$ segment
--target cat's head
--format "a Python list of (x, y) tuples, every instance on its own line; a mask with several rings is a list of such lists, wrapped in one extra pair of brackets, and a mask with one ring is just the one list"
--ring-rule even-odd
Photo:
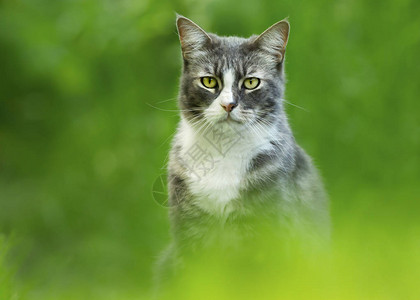
[(220, 37), (214, 34), (207, 33), (192, 21), (179, 15), (176, 22), (180, 39), (184, 64), (181, 80), (179, 103), (183, 116), (192, 123), (198, 122), (205, 120), (212, 124), (227, 122), (234, 124), (247, 124), (255, 122), (270, 124), (282, 109), (281, 101), (284, 91), (284, 56), (289, 33), (289, 23), (284, 20), (273, 25), (258, 36), (252, 36), (248, 39), (236, 37)]

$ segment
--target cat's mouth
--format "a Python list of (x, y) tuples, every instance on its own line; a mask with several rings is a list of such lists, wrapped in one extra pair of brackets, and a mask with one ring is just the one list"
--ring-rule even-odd
[(219, 111), (215, 112), (216, 111), (209, 111), (211, 110), (204, 112), (204, 115), (207, 120), (214, 124), (229, 124), (244, 125), (244, 124), (249, 122), (247, 115), (243, 115), (242, 111), (227, 112), (223, 111), (223, 112)]
[(244, 122), (241, 120), (229, 113), (228, 112), (225, 116), (221, 117), (218, 121), (218, 123), (232, 123), (241, 124)]

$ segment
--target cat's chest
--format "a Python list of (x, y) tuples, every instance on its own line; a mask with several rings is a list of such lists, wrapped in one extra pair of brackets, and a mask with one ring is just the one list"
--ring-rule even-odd
[(225, 128), (217, 128), (207, 133), (199, 134), (184, 124), (181, 128), (180, 136), (179, 137), (182, 142), (181, 146), (180, 159), (185, 171), (184, 175), (186, 176), (189, 191), (193, 197), (194, 204), (203, 210), (211, 214), (222, 215), (228, 214), (240, 206), (239, 198), (242, 191), (246, 189), (248, 182), (248, 170), (250, 163), (257, 153), (261, 151), (266, 147), (271, 147), (268, 139), (255, 135), (251, 135), (246, 132), (239, 132), (229, 127)]
[(195, 196), (195, 204), (209, 213), (222, 214), (230, 213), (234, 209), (232, 201), (238, 198), (241, 190), (245, 188), (246, 184), (246, 179), (247, 159), (242, 156), (228, 156), (226, 157), (215, 157), (215, 161), (210, 164), (210, 162), (206, 170), (202, 169), (196, 172), (200, 174), (190, 174), (189, 178), (190, 182), (190, 192)]

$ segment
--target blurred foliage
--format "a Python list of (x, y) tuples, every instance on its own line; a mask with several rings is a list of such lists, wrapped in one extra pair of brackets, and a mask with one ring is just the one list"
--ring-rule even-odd
[[(419, 120), (420, 70), (416, 62), (420, 49), (420, 2), (415, 0), (353, 1), (318, 1), (158, 0), (102, 0), (2, 0), (0, 4), (0, 233), (19, 237), (10, 253), (11, 259), (22, 260), (16, 279), (29, 299), (140, 299), (149, 295), (153, 261), (169, 239), (166, 209), (154, 202), (151, 191), (155, 180), (163, 172), (171, 137), (177, 124), (176, 99), (181, 60), (174, 21), (176, 12), (187, 16), (209, 31), (224, 35), (249, 35), (261, 32), (274, 22), (288, 16), (292, 26), (287, 55), (288, 86), (286, 100), (304, 109), (289, 105), (287, 109), (297, 140), (312, 156), (323, 174), (331, 197), (334, 228), (334, 256), (306, 264), (292, 260), (267, 284), (283, 283), (272, 290), (271, 297), (301, 298), (378, 299), (416, 299), (414, 280), (419, 277), (420, 223), (418, 219), (420, 204), (420, 127)], [(216, 293), (220, 299), (229, 297), (224, 292), (230, 273), (213, 264), (208, 273), (192, 271), (190, 281), (209, 278), (215, 274), (222, 274)], [(184, 299), (192, 298), (206, 287), (192, 284), (185, 292)], [(272, 265), (284, 263), (279, 257)], [(0, 279), (5, 274), (0, 263)]]
[(8, 300), (17, 299), (18, 294), (17, 294), (14, 280), (13, 275), (13, 270), (11, 264), (6, 261), (8, 257), (8, 253), (10, 246), (10, 241), (6, 239), (3, 235), (0, 234), (0, 299), (4, 300)]

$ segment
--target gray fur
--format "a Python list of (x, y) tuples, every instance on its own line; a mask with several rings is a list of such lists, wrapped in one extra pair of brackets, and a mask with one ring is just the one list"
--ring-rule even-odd
[[(169, 164), (170, 218), (173, 241), (170, 247), (171, 254), (166, 253), (161, 265), (174, 264), (187, 253), (193, 253), (209, 244), (222, 244), (227, 241), (238, 241), (258, 233), (252, 227), (267, 220), (281, 232), (299, 232), (309, 239), (327, 238), (329, 234), (329, 218), (328, 205), (321, 181), (307, 154), (296, 144), (285, 114), (282, 100), (285, 88), (284, 57), (290, 24), (286, 21), (276, 23), (261, 35), (248, 38), (230, 37), (222, 37), (206, 32), (184, 17), (178, 15), (177, 22), (183, 54), (183, 68), (180, 86), (179, 103), (182, 119), (192, 123), (205, 118), (203, 113), (220, 94), (220, 90), (211, 92), (193, 83), (202, 71), (222, 79), (226, 70), (234, 70), (235, 77), (232, 92), (233, 98), (245, 109), (251, 110), (255, 118), (236, 125), (231, 134), (240, 136), (253, 126), (267, 126), (274, 132), (269, 142), (263, 145), (255, 145), (255, 155), (249, 160), (240, 191), (240, 196), (232, 200), (230, 213), (218, 215), (203, 210), (198, 205), (189, 185), (190, 170), (186, 167), (182, 151), (184, 137), (179, 127), (173, 142)], [(248, 93), (242, 88), (238, 86), (239, 80), (251, 72), (260, 72), (265, 84), (259, 89)], [(232, 157), (242, 153), (229, 153)]]

